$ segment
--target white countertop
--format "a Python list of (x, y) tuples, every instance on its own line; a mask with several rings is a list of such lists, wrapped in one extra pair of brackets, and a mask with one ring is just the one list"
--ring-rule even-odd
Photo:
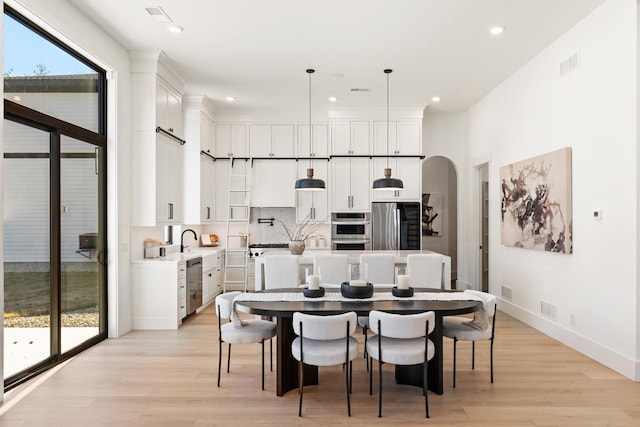
[(130, 262), (136, 264), (141, 263), (161, 263), (185, 261), (191, 259), (204, 256), (209, 255), (215, 254), (220, 252), (224, 252), (224, 248), (220, 247), (200, 247), (196, 249), (189, 249), (182, 253), (177, 252), (168, 254), (164, 257), (140, 259), (133, 260)]
[[(311, 249), (304, 251), (299, 260), (299, 264), (313, 264), (313, 258), (315, 255), (334, 254), (346, 254), (349, 258), (349, 263), (358, 263), (361, 254), (394, 254), (396, 263), (406, 263), (406, 256), (410, 254), (425, 254), (438, 253), (430, 250), (375, 250), (353, 251), (336, 251), (328, 249)], [(264, 255), (254, 258), (257, 263), (263, 263), (266, 256), (280, 254), (290, 254), (289, 249), (269, 249), (265, 251)]]

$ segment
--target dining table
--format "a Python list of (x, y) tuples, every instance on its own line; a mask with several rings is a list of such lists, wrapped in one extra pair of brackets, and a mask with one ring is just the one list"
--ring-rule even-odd
[[(479, 310), (482, 306), (482, 301), (470, 294), (458, 291), (449, 291), (415, 288), (413, 297), (396, 297), (387, 289), (377, 290), (371, 298), (353, 299), (341, 297), (339, 289), (326, 289), (325, 297), (315, 298), (303, 297), (303, 290), (299, 288), (274, 289), (251, 293), (240, 294), (234, 301), (235, 309), (245, 313), (276, 318), (277, 341), (276, 368), (276, 394), (281, 397), (287, 392), (298, 387), (298, 363), (291, 353), (291, 345), (296, 336), (293, 330), (292, 319), (295, 312), (319, 315), (331, 315), (353, 311), (359, 316), (367, 316), (371, 310), (376, 310), (399, 314), (412, 314), (430, 311), (435, 312), (435, 328), (429, 337), (435, 348), (435, 354), (428, 364), (428, 389), (438, 394), (443, 394), (443, 338), (442, 333), (443, 317), (448, 316), (466, 314)], [(422, 365), (395, 366), (395, 378), (398, 383), (423, 387)], [(305, 385), (318, 385), (318, 367), (303, 365)]]

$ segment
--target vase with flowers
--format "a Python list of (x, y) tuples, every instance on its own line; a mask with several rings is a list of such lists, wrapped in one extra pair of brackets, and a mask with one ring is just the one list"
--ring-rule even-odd
[(289, 239), (289, 248), (292, 254), (296, 255), (300, 255), (304, 252), (305, 246), (305, 240), (313, 235), (325, 222), (312, 222), (310, 214), (301, 221), (291, 228), (286, 225), (283, 221), (276, 219), (276, 220), (282, 227), (285, 233), (281, 233)]

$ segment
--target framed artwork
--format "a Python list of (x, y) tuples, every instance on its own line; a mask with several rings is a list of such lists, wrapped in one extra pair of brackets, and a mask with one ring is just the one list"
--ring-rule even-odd
[(572, 219), (572, 191), (571, 148), (568, 147), (529, 159), (500, 167), (501, 193), (501, 241), (504, 245), (531, 249), (570, 254), (573, 250)]
[(441, 237), (443, 234), (442, 220), (444, 215), (443, 210), (443, 197), (442, 193), (426, 193), (422, 195), (422, 218), (421, 222), (422, 228), (422, 236), (432, 236)]

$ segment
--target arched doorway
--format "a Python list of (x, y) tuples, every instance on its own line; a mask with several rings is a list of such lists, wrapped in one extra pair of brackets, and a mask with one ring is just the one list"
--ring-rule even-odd
[(447, 157), (435, 156), (425, 160), (422, 164), (423, 224), (428, 224), (423, 226), (422, 248), (447, 255), (451, 257), (451, 286), (454, 290), (457, 278), (457, 185), (457, 175), (454, 165)]

